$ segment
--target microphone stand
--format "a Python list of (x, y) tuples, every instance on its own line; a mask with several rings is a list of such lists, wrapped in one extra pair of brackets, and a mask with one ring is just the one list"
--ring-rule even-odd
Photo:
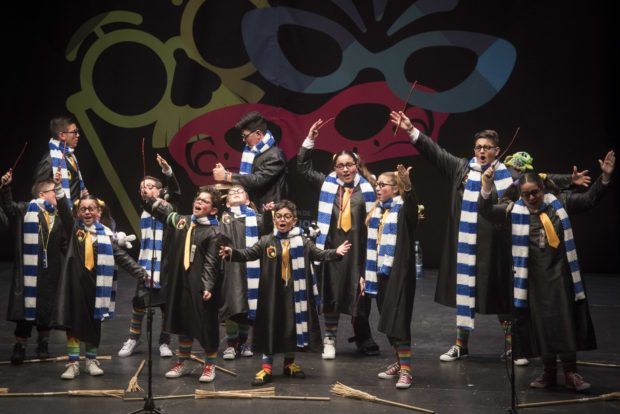
[(153, 217), (151, 228), (152, 238), (153, 242), (150, 269), (150, 276), (148, 288), (148, 301), (146, 309), (147, 313), (147, 344), (148, 348), (147, 367), (148, 376), (147, 389), (147, 394), (144, 398), (145, 402), (143, 408), (129, 413), (130, 414), (144, 413), (151, 414), (162, 414), (161, 410), (155, 406), (152, 390), (152, 305), (151, 307), (154, 276), (154, 264), (156, 259), (155, 252), (155, 218)]
[[(511, 307), (510, 305), (511, 313), (510, 319), (511, 323), (511, 352), (510, 363), (511, 367), (509, 379), (511, 387), (511, 407), (506, 412), (513, 414), (518, 414), (517, 407), (518, 404), (516, 390), (515, 366), (514, 362), (515, 360), (516, 338), (517, 337), (515, 329), (516, 325), (516, 310), (514, 304), (514, 289), (511, 289), (512, 294), (510, 295), (511, 301)], [(513, 268), (513, 287), (514, 285), (514, 273), (515, 273)]]

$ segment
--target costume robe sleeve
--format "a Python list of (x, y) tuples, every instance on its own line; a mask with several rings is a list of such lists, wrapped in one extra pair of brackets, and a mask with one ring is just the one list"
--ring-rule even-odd
[(418, 150), (422, 156), (426, 159), (439, 170), (440, 174), (452, 180), (454, 179), (455, 174), (462, 170), (466, 162), (466, 160), (457, 157), (451, 154), (426, 135), (420, 132), (417, 140), (414, 145)]
[(11, 187), (10, 185), (6, 185), (1, 188), (0, 194), (0, 206), (5, 213), (5, 217), (10, 218), (15, 218), (19, 216), (23, 216), (26, 212), (27, 208), (27, 203), (18, 203), (13, 200)]
[(167, 201), (174, 203), (178, 202), (181, 198), (182, 194), (180, 186), (176, 177), (173, 171), (169, 175), (165, 175), (165, 182), (166, 192), (168, 196)]
[(564, 190), (569, 189), (572, 185), (572, 175), (570, 174), (561, 174), (547, 173), (547, 178), (551, 180), (557, 186), (562, 190)]
[(113, 249), (113, 253), (115, 264), (121, 267), (127, 271), (131, 276), (139, 280), (145, 279), (149, 276), (145, 269), (140, 266), (125, 250), (119, 247), (116, 241), (113, 241), (112, 245)]
[(320, 188), (325, 180), (325, 174), (324, 174), (313, 169), (312, 156), (313, 150), (302, 146), (298, 152), (297, 163), (297, 171), (303, 178), (314, 186)]
[(332, 261), (341, 260), (343, 256), (339, 255), (336, 251), (336, 249), (330, 249), (322, 250), (316, 247), (314, 243), (310, 239), (305, 239), (304, 243), (305, 249), (309, 252), (309, 256), (310, 260), (322, 262), (327, 261)]
[(173, 205), (164, 200), (160, 199), (154, 199), (154, 198), (147, 201), (143, 206), (146, 211), (152, 215), (166, 226), (175, 224), (173, 218), (177, 215), (174, 211)]
[(486, 219), (494, 223), (501, 224), (510, 222), (510, 214), (514, 203), (511, 201), (506, 199), (495, 205), (493, 199), (490, 195), (486, 200), (481, 194), (478, 200), (478, 212)]
[(201, 274), (201, 279), (204, 290), (212, 292), (217, 281), (218, 276), (220, 273), (220, 260), (218, 254), (218, 246), (217, 237), (214, 232), (214, 236), (208, 237), (202, 242), (206, 244), (205, 249), (205, 255), (203, 263), (203, 268)]
[(52, 161), (48, 151), (42, 158), (39, 162), (37, 166), (34, 171), (33, 178), (33, 183), (53, 178), (52, 169)]
[(244, 249), (233, 249), (230, 257), (230, 261), (237, 262), (245, 262), (257, 260), (261, 258), (264, 248), (265, 243), (262, 237), (254, 246), (248, 247)]
[(605, 193), (610, 184), (603, 184), (600, 176), (590, 187), (587, 192), (572, 192), (564, 193), (560, 196), (564, 198), (562, 201), (566, 208), (568, 214), (584, 212), (594, 207), (600, 200)]
[(75, 225), (75, 219), (71, 210), (68, 202), (66, 198), (63, 193), (63, 197), (57, 197), (57, 204), (58, 214), (61, 220), (62, 225), (67, 239), (70, 239), (73, 229)]

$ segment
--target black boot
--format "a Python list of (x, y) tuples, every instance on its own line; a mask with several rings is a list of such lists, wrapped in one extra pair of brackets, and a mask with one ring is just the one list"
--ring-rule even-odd
[(38, 344), (36, 351), (37, 358), (41, 359), (45, 359), (50, 357), (50, 355), (48, 349), (48, 343), (44, 341), (42, 341), (38, 343)]
[(18, 342), (14, 345), (12, 356), (11, 354), (11, 364), (15, 365), (19, 365), (22, 364), (25, 358), (26, 351), (26, 347), (24, 343)]

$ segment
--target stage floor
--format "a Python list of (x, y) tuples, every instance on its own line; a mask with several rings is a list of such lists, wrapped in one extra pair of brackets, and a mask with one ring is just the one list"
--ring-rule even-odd
[[(155, 401), (164, 413), (203, 412), (234, 413), (315, 413), (319, 412), (371, 414), (408, 412), (404, 409), (330, 395), (329, 387), (337, 381), (381, 398), (422, 407), (440, 413), (501, 413), (510, 407), (510, 389), (506, 365), (499, 357), (503, 350), (503, 335), (495, 316), (477, 315), (476, 328), (470, 338), (470, 358), (446, 364), (437, 358), (454, 342), (454, 310), (434, 303), (435, 272), (429, 270), (418, 284), (414, 310), (413, 333), (413, 386), (408, 390), (396, 390), (393, 381), (378, 379), (376, 374), (393, 361), (393, 354), (384, 335), (376, 333), (375, 338), (381, 347), (380, 356), (366, 357), (357, 354), (353, 345), (346, 343), (352, 329), (348, 318), (341, 317), (336, 361), (323, 361), (319, 354), (298, 354), (297, 360), (308, 376), (302, 380), (281, 377), (282, 356), (275, 356), (273, 385), (278, 395), (313, 396), (332, 397), (330, 402), (213, 399), (209, 400), (180, 399)], [(124, 273), (120, 275), (116, 320), (105, 322), (99, 355), (112, 355), (112, 361), (102, 361), (103, 377), (91, 377), (83, 372), (76, 380), (66, 381), (59, 379), (65, 365), (59, 362), (25, 364), (21, 366), (0, 365), (0, 388), (8, 387), (10, 392), (44, 392), (80, 389), (126, 389), (129, 380), (147, 353), (145, 337), (134, 356), (120, 359), (116, 354), (126, 337), (129, 324), (134, 281)], [(589, 301), (597, 335), (599, 350), (578, 353), (578, 360), (620, 364), (620, 275), (589, 275), (584, 276), (588, 285)], [(161, 359), (154, 345), (153, 376), (154, 395), (191, 394), (195, 389), (222, 390), (251, 388), (250, 381), (261, 366), (260, 355), (226, 362), (219, 357), (217, 364), (239, 374), (237, 378), (218, 371), (214, 384), (198, 383), (199, 365), (192, 375), (172, 380), (165, 379), (164, 374), (171, 364), (171, 359)], [(566, 390), (562, 385), (550, 390), (532, 390), (527, 384), (543, 371), (540, 360), (533, 360), (530, 366), (516, 368), (516, 387), (520, 403), (589, 397), (620, 390), (620, 368), (580, 366), (579, 371), (592, 386), (588, 392), (579, 394)], [(0, 398), (0, 413), (13, 413), (127, 413), (143, 408), (143, 402), (125, 402), (116, 398), (58, 397)], [(14, 324), (4, 320), (10, 280), (10, 263), (1, 263), (0, 268), (1, 315), (0, 328), (0, 360), (9, 361), (13, 343)], [(620, 413), (620, 401), (607, 401), (526, 409), (532, 413)], [(50, 350), (57, 356), (65, 353), (65, 333), (57, 331), (51, 335)], [(158, 310), (155, 317), (154, 342), (158, 338), (160, 322)], [(146, 389), (147, 375), (146, 368), (139, 379), (139, 384)], [(31, 339), (27, 352), (29, 357), (34, 354), (35, 340)], [(372, 326), (377, 325), (377, 311), (373, 303)], [(140, 397), (144, 393), (132, 393), (127, 396)], [(219, 355), (226, 345), (222, 342)]]

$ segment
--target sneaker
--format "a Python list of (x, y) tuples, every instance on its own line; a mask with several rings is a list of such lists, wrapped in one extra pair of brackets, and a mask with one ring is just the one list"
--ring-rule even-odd
[(542, 389), (551, 387), (557, 385), (557, 372), (555, 371), (550, 372), (544, 371), (542, 375), (538, 377), (528, 385), (532, 388)]
[(240, 345), (240, 355), (243, 357), (251, 357), (254, 355), (250, 344), (245, 343)]
[(79, 362), (75, 361), (77, 362), (70, 362), (65, 365), (66, 369), (61, 375), (61, 379), (64, 379), (71, 380), (78, 376), (80, 372), (79, 367)]
[(566, 388), (578, 391), (582, 391), (590, 388), (591, 384), (586, 382), (583, 377), (575, 372), (565, 372), (565, 386)]
[(335, 338), (326, 336), (324, 339), (323, 343), (324, 347), (322, 355), (322, 359), (327, 360), (331, 360), (335, 359), (336, 351), (335, 347), (336, 343)]
[(468, 350), (457, 345), (453, 345), (448, 351), (440, 356), (439, 360), (446, 362), (451, 362), (468, 356)]
[(236, 357), (236, 350), (234, 347), (230, 346), (226, 348), (223, 353), (223, 359), (226, 360), (234, 360)]
[(206, 364), (205, 363), (202, 374), (199, 379), (199, 382), (208, 383), (214, 381), (215, 377), (215, 365), (210, 363)]
[(254, 386), (261, 386), (270, 382), (272, 382), (272, 373), (264, 370), (260, 370), (255, 376), (251, 384)]
[(293, 362), (283, 368), (283, 373), (285, 376), (289, 376), (295, 378), (306, 378), (305, 374), (299, 365)]
[(399, 375), (400, 369), (400, 365), (397, 361), (387, 367), (385, 371), (379, 373), (377, 376), (382, 379), (391, 379), (395, 378)]
[(412, 377), (409, 371), (404, 370), (400, 370), (399, 374), (399, 378), (396, 384), (396, 388), (399, 389), (409, 389), (412, 383)]
[(183, 362), (177, 362), (167, 373), (166, 371), (165, 377), (171, 379), (180, 377), (189, 374), (192, 370), (190, 367)]
[(13, 348), (13, 352), (11, 356), (11, 364), (15, 365), (19, 365), (22, 364), (25, 358), (26, 351), (26, 347), (24, 343), (20, 342), (16, 342)]
[(130, 338), (124, 342), (123, 347), (119, 350), (118, 355), (120, 357), (127, 357), (132, 355), (134, 351), (134, 350), (138, 344), (138, 341), (134, 339)]
[(100, 362), (96, 359), (88, 359), (87, 357), (86, 362), (86, 372), (87, 372), (92, 376), (99, 376), (104, 374), (104, 372), (100, 367)]
[(160, 357), (165, 358), (172, 357), (173, 355), (173, 353), (169, 346), (170, 345), (166, 343), (162, 343), (161, 345), (160, 343), (159, 349)]
[(48, 343), (46, 342), (39, 342), (37, 346), (36, 351), (37, 358), (42, 359), (46, 359), (50, 357), (50, 354), (48, 350)]
[[(529, 365), (530, 361), (526, 358), (518, 358), (513, 361), (514, 365), (517, 366), (525, 366)], [(504, 360), (509, 359), (511, 358), (512, 354), (512, 350), (508, 350), (506, 351), (500, 355), (500, 359)]]

